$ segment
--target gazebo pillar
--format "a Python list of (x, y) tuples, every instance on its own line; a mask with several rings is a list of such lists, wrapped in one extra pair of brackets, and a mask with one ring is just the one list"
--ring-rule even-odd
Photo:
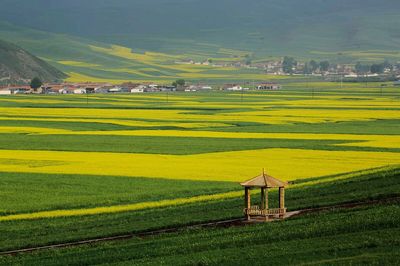
[(250, 217), (249, 212), (248, 212), (251, 206), (251, 194), (250, 189), (249, 187), (245, 187), (245, 205), (246, 213), (245, 213), (247, 221), (248, 220), (250, 220)]
[(265, 207), (265, 189), (263, 188), (261, 188), (261, 198), (260, 205), (260, 209), (264, 209)]
[(261, 188), (261, 200), (260, 209), (267, 210), (268, 208), (268, 189), (266, 188)]

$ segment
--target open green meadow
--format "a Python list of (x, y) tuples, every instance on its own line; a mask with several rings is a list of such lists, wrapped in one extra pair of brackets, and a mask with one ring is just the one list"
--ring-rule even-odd
[[(10, 250), (152, 230), (242, 217), (243, 193), (239, 183), (260, 173), (264, 167), (269, 175), (291, 182), (285, 196), (288, 211), (400, 197), (400, 88), (371, 83), (367, 89), (361, 84), (315, 83), (289, 83), (280, 91), (232, 93), (222, 92), (121, 94), (65, 95), (20, 95), (0, 97), (0, 252)], [(305, 215), (279, 222), (242, 227), (191, 230), (151, 237), (14, 256), (0, 256), (0, 264), (46, 265), (51, 264), (98, 264), (105, 263), (126, 265), (193, 264), (201, 265), (262, 263), (269, 259), (274, 263), (361, 264), (367, 262), (396, 264), (399, 251), (399, 209), (398, 200), (390, 203), (349, 209), (340, 209)], [(271, 191), (271, 206), (277, 206), (277, 192)]]

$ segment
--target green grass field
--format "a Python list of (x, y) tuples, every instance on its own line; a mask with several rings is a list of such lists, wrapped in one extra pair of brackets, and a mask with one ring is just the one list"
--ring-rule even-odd
[[(281, 264), (291, 261), (303, 262), (326, 259), (344, 259), (355, 263), (360, 259), (367, 261), (396, 261), (395, 258), (384, 258), (389, 254), (397, 253), (399, 243), (389, 235), (398, 233), (399, 228), (397, 222), (399, 211), (398, 204), (390, 206), (367, 207), (356, 210), (341, 210), (291, 219), (285, 222), (237, 228), (191, 231), (170, 235), (161, 236), (143, 240), (137, 239), (127, 241), (49, 252), (43, 252), (22, 256), (0, 258), (1, 263), (45, 264), (54, 263), (56, 259), (75, 264), (86, 262), (94, 264), (106, 259), (108, 263), (147, 263), (156, 264), (162, 262), (184, 264), (187, 260), (190, 265), (203, 261), (206, 265), (220, 263), (229, 263), (232, 258), (227, 259), (224, 252), (241, 254), (241, 258), (235, 257), (236, 261), (241, 264), (249, 260), (260, 261), (267, 258), (279, 258), (283, 253), (288, 256)], [(226, 218), (241, 217), (242, 199), (236, 199), (226, 200), (183, 206), (109, 215), (89, 216), (74, 218), (60, 218), (49, 221), (42, 220), (6, 222), (1, 232), (4, 239), (1, 243), (3, 250), (55, 243), (60, 239), (72, 241), (78, 239), (140, 231)], [(360, 173), (355, 173), (348, 177), (343, 176), (327, 177), (316, 180), (299, 180), (287, 192), (287, 205), (292, 209), (301, 209), (399, 196), (399, 168)], [(272, 246), (288, 246), (288, 250), (273, 248), (259, 258), (241, 251), (254, 251), (267, 249)], [(303, 250), (292, 250), (290, 246), (301, 245), (305, 241), (308, 247)], [(357, 254), (355, 259), (342, 249), (348, 245), (353, 249), (349, 254)], [(272, 205), (276, 205), (277, 193), (271, 193)], [(186, 241), (192, 244), (181, 254), (181, 249)], [(393, 242), (390, 249), (383, 244)], [(372, 246), (360, 243), (369, 240)], [(213, 252), (215, 248), (220, 251), (218, 256)], [(212, 238), (211, 246), (201, 244), (209, 242)], [(307, 184), (317, 181), (319, 184)], [(176, 244), (166, 244), (171, 241)], [(304, 255), (297, 257), (297, 253)]]
[[(242, 217), (243, 200), (242, 189), (238, 183), (257, 175), (263, 167), (273, 176), (291, 182), (286, 194), (287, 210), (295, 210), (399, 197), (400, 133), (400, 91), (392, 86), (382, 89), (378, 83), (364, 89), (360, 84), (348, 84), (342, 88), (336, 83), (288, 84), (282, 91), (234, 93), (218, 92), (194, 93), (97, 95), (81, 96), (21, 95), (0, 97), (0, 251), (95, 238)], [(12, 257), (0, 256), (0, 264), (44, 265), (59, 262), (63, 264), (183, 264), (213, 265), (252, 262), (259, 265), (268, 258), (274, 263), (287, 254), (281, 264), (293, 263), (340, 264), (362, 263), (395, 264), (400, 245), (394, 236), (400, 232), (397, 223), (399, 214), (398, 201), (390, 205), (366, 206), (358, 209), (338, 210), (298, 217), (281, 222), (246, 227), (192, 231), (77, 248), (47, 251)], [(277, 206), (277, 191), (270, 191), (271, 206)]]
[(54, 251), (47, 251), (36, 254), (4, 258), (0, 259), (4, 263), (14, 263), (22, 265), (51, 265), (59, 263), (73, 265), (85, 264), (134, 265), (246, 265), (250, 262), (254, 265), (263, 265), (267, 262), (280, 265), (291, 264), (319, 264), (323, 265), (364, 264), (377, 264), (394, 265), (398, 263), (399, 248), (400, 242), (392, 236), (400, 234), (397, 222), (400, 217), (399, 205), (393, 205), (342, 211), (314, 214), (280, 223), (264, 224), (238, 228), (198, 230), (120, 242)]

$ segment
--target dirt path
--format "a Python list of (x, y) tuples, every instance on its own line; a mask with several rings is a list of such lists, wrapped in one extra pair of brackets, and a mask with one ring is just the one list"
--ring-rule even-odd
[[(73, 242), (56, 244), (22, 249), (0, 252), (0, 255), (16, 255), (22, 253), (28, 253), (37, 251), (71, 247), (112, 241), (132, 239), (136, 237), (141, 238), (156, 235), (177, 232), (186, 229), (204, 228), (213, 227), (222, 227), (243, 226), (258, 222), (246, 221), (242, 218), (225, 220), (203, 223), (187, 226), (181, 226), (158, 230), (142, 231), (144, 232), (130, 234), (120, 235), (109, 237), (97, 238)], [(285, 214), (285, 219), (302, 215), (312, 213), (337, 209), (346, 209), (374, 205), (391, 203), (400, 202), (400, 197), (392, 197), (383, 199), (366, 201), (360, 202), (348, 203), (324, 207), (306, 209), (288, 212)]]

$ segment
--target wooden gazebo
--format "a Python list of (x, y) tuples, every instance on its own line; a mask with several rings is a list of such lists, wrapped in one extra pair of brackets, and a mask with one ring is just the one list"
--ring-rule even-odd
[[(256, 219), (269, 220), (269, 218), (277, 217), (278, 218), (283, 218), (286, 213), (285, 202), (285, 187), (287, 187), (288, 183), (277, 179), (271, 176), (267, 175), (263, 169), (262, 174), (240, 184), (245, 188), (245, 206), (244, 213), (247, 220)], [(275, 209), (269, 209), (268, 202), (268, 188), (279, 188), (279, 208)], [(261, 188), (261, 198), (260, 205), (251, 206), (251, 189), (255, 188)]]

